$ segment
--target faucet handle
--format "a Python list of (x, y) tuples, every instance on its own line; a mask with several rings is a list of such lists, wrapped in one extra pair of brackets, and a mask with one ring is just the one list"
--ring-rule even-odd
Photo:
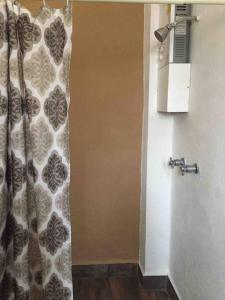
[(185, 166), (186, 163), (184, 158), (178, 159), (172, 159), (172, 157), (170, 157), (169, 164), (170, 167), (173, 168), (176, 166), (180, 167)]
[(172, 157), (170, 157), (169, 164), (170, 167), (173, 168), (174, 168), (174, 159), (173, 161)]

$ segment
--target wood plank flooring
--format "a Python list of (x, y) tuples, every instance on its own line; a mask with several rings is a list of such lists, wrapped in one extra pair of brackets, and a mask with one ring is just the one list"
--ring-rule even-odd
[(147, 291), (142, 288), (137, 278), (116, 278), (112, 277), (110, 278), (96, 278), (98, 279), (90, 278), (76, 278), (74, 281), (74, 292), (76, 300), (170, 300), (167, 294), (163, 292), (159, 292)]

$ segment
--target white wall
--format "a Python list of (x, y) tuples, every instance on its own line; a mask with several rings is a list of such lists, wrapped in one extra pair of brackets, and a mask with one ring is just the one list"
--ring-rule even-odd
[(172, 199), (172, 211), (170, 276), (181, 296), (181, 300), (225, 300), (225, 294), (225, 6), (211, 6), (193, 5), (193, 14), (202, 16), (200, 22), (192, 27), (192, 66), (191, 81), (190, 110), (188, 114), (182, 114), (174, 117), (173, 157), (184, 157), (191, 162), (198, 162), (201, 171), (200, 176), (191, 175), (181, 176), (178, 172), (174, 171)]
[(144, 49), (144, 60), (145, 64), (144, 85), (145, 94), (143, 134), (142, 180), (141, 208), (140, 245), (140, 265), (144, 275), (168, 275), (169, 255), (170, 227), (171, 180), (171, 171), (168, 167), (168, 160), (172, 153), (172, 144), (173, 120), (170, 115), (157, 113), (157, 89), (158, 67), (158, 48), (159, 44), (155, 38), (154, 34), (154, 30), (159, 27), (159, 15), (160, 5), (145, 5), (145, 33), (144, 38), (145, 42)]
[[(192, 47), (191, 51), (192, 65), (190, 99), (190, 110), (188, 114), (178, 114), (174, 116), (156, 113), (157, 89), (157, 78), (158, 44), (153, 34), (154, 29), (158, 28), (159, 22), (159, 5), (145, 5), (145, 50), (144, 54), (145, 64), (145, 106), (142, 171), (141, 224), (141, 235), (140, 263), (144, 275), (164, 275), (168, 273), (180, 296), (180, 300), (225, 300), (225, 294), (225, 24), (225, 6), (213, 6), (193, 5), (193, 14), (202, 16), (200, 22), (192, 27)], [(181, 176), (177, 170), (171, 171), (166, 164), (171, 153), (174, 158), (186, 157), (189, 162), (198, 162), (201, 172), (199, 176), (191, 175)], [(170, 238), (170, 220), (172, 221)], [(171, 172), (173, 177), (171, 182)]]

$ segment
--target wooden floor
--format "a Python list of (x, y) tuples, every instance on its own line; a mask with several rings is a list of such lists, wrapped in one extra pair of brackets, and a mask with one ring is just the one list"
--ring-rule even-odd
[(169, 300), (167, 294), (163, 292), (155, 292), (143, 290), (137, 278), (99, 278), (101, 279), (86, 278), (82, 279), (80, 278), (74, 280), (74, 289), (75, 296), (74, 296), (76, 300)]

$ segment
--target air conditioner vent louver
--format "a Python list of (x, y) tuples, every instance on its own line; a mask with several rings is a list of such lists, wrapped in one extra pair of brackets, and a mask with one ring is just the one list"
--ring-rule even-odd
[(183, 61), (183, 57), (186, 55), (185, 38), (186, 37), (180, 36), (182, 37), (177, 37), (176, 44), (176, 57), (177, 61), (179, 59)]
[[(190, 45), (190, 23), (186, 22), (181, 22), (183, 23), (178, 24), (174, 31), (174, 63), (189, 63), (189, 55), (190, 49), (189, 51)], [(180, 18), (183, 16), (190, 16), (191, 14), (191, 5), (184, 4), (182, 5), (175, 5), (175, 14), (176, 18)]]
[(176, 9), (175, 12), (176, 16), (183, 15), (183, 16), (185, 15), (187, 16), (191, 14), (191, 5), (184, 4), (182, 5), (176, 5)]

